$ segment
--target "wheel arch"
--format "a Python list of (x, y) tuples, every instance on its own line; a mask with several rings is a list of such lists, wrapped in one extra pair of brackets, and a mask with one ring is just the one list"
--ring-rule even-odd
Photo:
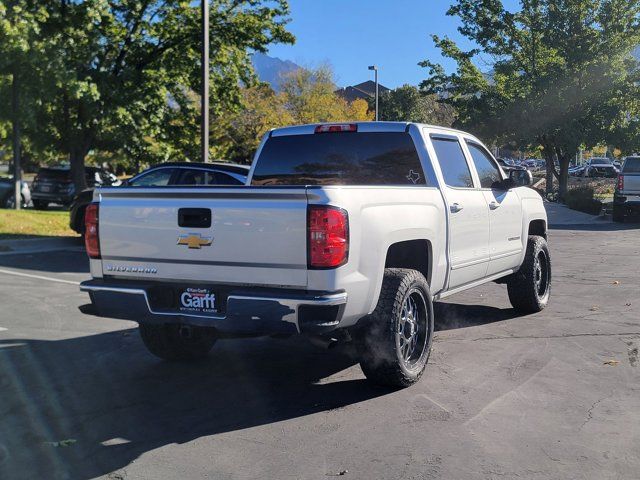
[(389, 245), (385, 258), (384, 268), (403, 268), (416, 270), (423, 274), (428, 283), (431, 284), (432, 270), (432, 261), (433, 255), (431, 242), (426, 239), (403, 240)]
[(546, 220), (542, 219), (534, 219), (530, 220), (528, 228), (528, 235), (533, 235), (540, 236), (547, 239), (547, 224)]

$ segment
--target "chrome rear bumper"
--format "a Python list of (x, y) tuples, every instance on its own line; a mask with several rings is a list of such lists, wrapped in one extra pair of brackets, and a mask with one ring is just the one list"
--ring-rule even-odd
[(149, 323), (175, 323), (187, 325), (212, 327), (222, 332), (233, 334), (322, 333), (333, 330), (338, 327), (347, 301), (347, 294), (343, 292), (331, 292), (313, 293), (294, 291), (279, 291), (259, 289), (239, 289), (230, 291), (225, 300), (223, 313), (187, 313), (172, 309), (160, 308), (154, 305), (149, 293), (150, 289), (158, 285), (112, 283), (97, 279), (83, 282), (80, 287), (81, 291), (88, 292), (99, 316)]

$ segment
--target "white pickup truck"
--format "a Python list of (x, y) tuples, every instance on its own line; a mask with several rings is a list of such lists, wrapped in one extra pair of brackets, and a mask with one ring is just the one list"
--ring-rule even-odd
[(631, 156), (626, 158), (617, 179), (616, 187), (614, 195), (613, 208), (613, 221), (618, 222), (624, 222), (626, 217), (635, 213), (640, 213), (640, 156)]
[(256, 155), (245, 187), (160, 187), (100, 188), (86, 212), (86, 244), (93, 279), (82, 283), (81, 290), (89, 293), (98, 315), (137, 321), (144, 344), (154, 355), (171, 360), (195, 359), (207, 354), (218, 337), (303, 334), (327, 340), (356, 341), (361, 367), (370, 381), (404, 387), (418, 381), (428, 360), (434, 331), (433, 301), (493, 280), (506, 283), (512, 306), (523, 313), (540, 312), (548, 302), (551, 277), (546, 215), (540, 195), (526, 186), (532, 182), (530, 172), (514, 170), (507, 177), (480, 140), (464, 132), (413, 123), (381, 122), (373, 123), (306, 125), (273, 130), (265, 136)]

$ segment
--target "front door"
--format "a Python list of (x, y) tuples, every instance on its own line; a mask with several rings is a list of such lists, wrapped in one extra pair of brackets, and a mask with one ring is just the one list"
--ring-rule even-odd
[(526, 243), (526, 239), (522, 239), (522, 207), (520, 199), (514, 189), (508, 190), (504, 188), (503, 175), (494, 159), (482, 146), (474, 142), (466, 141), (469, 152), (477, 173), (484, 199), (488, 209), (489, 221), (489, 248), (490, 260), (487, 275), (499, 273), (518, 266), (523, 247)]

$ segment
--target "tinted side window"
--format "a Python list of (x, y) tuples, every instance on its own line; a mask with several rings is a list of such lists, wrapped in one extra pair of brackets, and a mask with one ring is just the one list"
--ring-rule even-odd
[(189, 169), (185, 169), (180, 172), (179, 177), (175, 183), (177, 185), (206, 185), (206, 177), (208, 172), (203, 170)]
[(503, 179), (497, 166), (483, 149), (474, 143), (467, 142), (468, 147), (479, 177), (482, 188), (494, 188)]
[(353, 133), (331, 133), (283, 136), (274, 136), (267, 141), (257, 161), (252, 180), (252, 185), (425, 185), (425, 178), (414, 142), (408, 133), (400, 132), (355, 132)]
[(52, 169), (45, 168), (41, 168), (38, 172), (36, 179), (39, 181), (56, 182), (66, 182), (71, 180), (71, 175), (70, 170), (64, 169), (60, 169), (50, 168)]
[(224, 173), (219, 172), (215, 172), (215, 176), (212, 180), (212, 183), (219, 185), (243, 185), (244, 183), (229, 175)]
[(130, 181), (129, 181), (128, 185), (137, 187), (160, 186), (164, 186), (168, 185), (174, 170), (169, 168), (163, 168), (150, 172)]
[(444, 178), (446, 184), (451, 187), (472, 188), (474, 187), (470, 171), (461, 146), (457, 139), (447, 139), (439, 137), (432, 137), (432, 141)]

